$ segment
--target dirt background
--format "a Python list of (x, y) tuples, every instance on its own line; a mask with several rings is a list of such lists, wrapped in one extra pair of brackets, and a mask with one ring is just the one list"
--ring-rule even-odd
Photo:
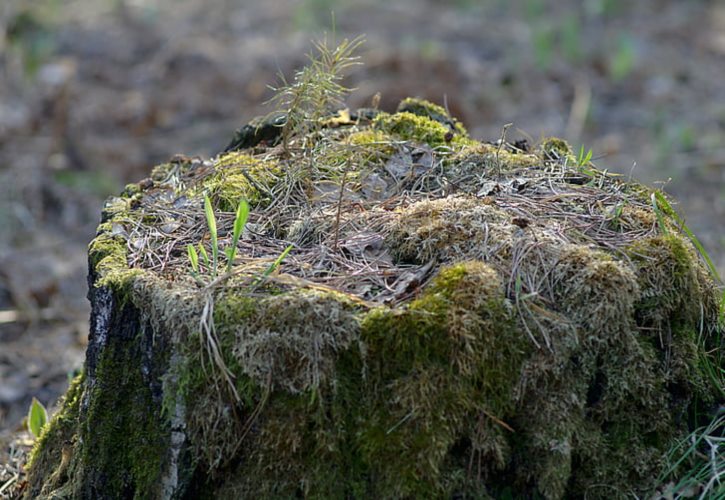
[(448, 106), (477, 139), (497, 140), (504, 124), (513, 123), (507, 138), (535, 141), (552, 134), (593, 150), (596, 165), (651, 183), (661, 182), (681, 202), (678, 207), (721, 271), (725, 272), (725, 2), (698, 0), (471, 1), (347, 0), (214, 1), (190, 0), (3, 0), (0, 6), (0, 444), (18, 428), (33, 396), (51, 406), (67, 385), (70, 374), (81, 366), (88, 329), (89, 308), (86, 298), (86, 246), (94, 234), (103, 198), (148, 175), (151, 167), (175, 154), (213, 156), (243, 123), (270, 110), (261, 106), (280, 71), (288, 76), (304, 63), (312, 41), (331, 29), (330, 12), (334, 10), (337, 39), (365, 34), (367, 41), (360, 54), (364, 65), (352, 73), (347, 83), (358, 88), (348, 101), (351, 107), (368, 105), (373, 95), (380, 91), (382, 109), (392, 110), (405, 95), (423, 97)]

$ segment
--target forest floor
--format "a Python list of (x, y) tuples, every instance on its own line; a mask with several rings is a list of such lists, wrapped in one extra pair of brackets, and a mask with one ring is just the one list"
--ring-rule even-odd
[(234, 130), (253, 117), (271, 111), (261, 105), (271, 95), (268, 86), (304, 64), (312, 41), (330, 29), (330, 11), (334, 11), (337, 39), (365, 34), (367, 41), (360, 54), (363, 65), (353, 71), (347, 83), (357, 88), (348, 101), (351, 108), (366, 106), (379, 91), (383, 110), (393, 110), (401, 98), (414, 95), (447, 105), (477, 139), (497, 140), (505, 123), (513, 123), (508, 140), (527, 138), (533, 143), (548, 135), (565, 137), (576, 148), (593, 149), (595, 165), (662, 187), (680, 201), (678, 209), (724, 275), (725, 263), (725, 5), (715, 1), (642, 0), (602, 0), (547, 2), (540, 0), (519, 1), (309, 0), (262, 2), (223, 0), (210, 7), (202, 0), (68, 0), (8, 1), (0, 7), (0, 445), (17, 430), (33, 396), (50, 406), (65, 389), (71, 372), (81, 367), (88, 330), (88, 305), (86, 299), (86, 249), (98, 222), (103, 198), (148, 175), (151, 167), (175, 154), (212, 156), (228, 142)]

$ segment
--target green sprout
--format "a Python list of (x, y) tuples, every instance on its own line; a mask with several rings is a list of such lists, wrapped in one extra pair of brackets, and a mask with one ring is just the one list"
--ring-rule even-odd
[(197, 252), (192, 244), (187, 244), (187, 251), (189, 259), (192, 269), (192, 274), (197, 275), (199, 272), (199, 258)]
[(211, 240), (212, 258), (212, 275), (216, 275), (217, 271), (219, 250), (218, 245), (218, 237), (216, 221), (211, 201), (208, 195), (204, 195), (204, 209)]
[(282, 141), (285, 152), (289, 151), (289, 140), (294, 135), (305, 135), (319, 128), (321, 119), (330, 114), (336, 106), (340, 105), (351, 89), (342, 85), (345, 70), (360, 63), (354, 53), (365, 42), (361, 36), (350, 40), (345, 39), (335, 49), (328, 47), (326, 40), (314, 42), (317, 54), (308, 54), (309, 64), (295, 73), (293, 82), (287, 82), (283, 75), (280, 75), (281, 86), (271, 88), (276, 94), (267, 102), (273, 104), (277, 109), (273, 114), (282, 113), (285, 117), (282, 127)]
[[(204, 195), (204, 210), (211, 241), (211, 260), (207, 251), (200, 241), (198, 245), (198, 249), (192, 244), (187, 244), (187, 253), (190, 263), (192, 276), (197, 277), (201, 272), (203, 268), (209, 269), (211, 277), (216, 277), (219, 264), (219, 248), (218, 233), (216, 219), (211, 201), (208, 195)], [(242, 198), (238, 205), (233, 226), (232, 241), (230, 246), (224, 250), (224, 254), (227, 260), (225, 271), (230, 274), (237, 251), (237, 246), (247, 222), (250, 210), (248, 202)]]
[(41, 432), (48, 420), (48, 416), (46, 408), (34, 397), (33, 397), (27, 418), (27, 427), (29, 431), (36, 439), (40, 436)]
[(577, 159), (577, 167), (583, 167), (589, 164), (592, 158), (593, 153), (591, 149), (589, 149), (585, 152), (583, 144), (580, 148), (579, 153)]
[(610, 220), (612, 226), (615, 230), (619, 230), (621, 226), (620, 220), (622, 215), (625, 204), (625, 202), (619, 202), (614, 208), (612, 213), (612, 217)]
[(224, 250), (227, 257), (227, 266), (226, 271), (227, 273), (231, 272), (234, 259), (236, 255), (237, 245), (249, 216), (249, 205), (243, 198), (239, 204), (236, 213), (233, 229), (232, 245)]
[(265, 271), (262, 277), (266, 277), (276, 270), (289, 253), (293, 247), (293, 245), (288, 245), (282, 253), (278, 257)]
[(208, 268), (210, 264), (210, 262), (208, 254), (201, 242), (198, 245), (199, 249), (199, 253), (205, 266)]

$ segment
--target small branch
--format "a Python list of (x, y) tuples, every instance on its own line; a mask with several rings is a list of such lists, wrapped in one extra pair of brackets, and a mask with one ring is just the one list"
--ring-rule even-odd
[(342, 203), (344, 196), (344, 192), (346, 185), (347, 176), (349, 169), (350, 165), (350, 161), (348, 158), (346, 165), (346, 167), (344, 171), (340, 189), (340, 192), (338, 200), (336, 217), (335, 224), (335, 233), (333, 249), (337, 252), (339, 237), (340, 222), (341, 216)]

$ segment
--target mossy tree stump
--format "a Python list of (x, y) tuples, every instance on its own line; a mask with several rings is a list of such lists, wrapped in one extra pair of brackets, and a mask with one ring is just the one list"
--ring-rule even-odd
[[(208, 160), (176, 158), (106, 203), (102, 222), (89, 250), (92, 327), (85, 368), (36, 446), (29, 469), (28, 498), (290, 498), (602, 498), (651, 493), (671, 446), (688, 433), (698, 413), (722, 400), (721, 344), (717, 290), (688, 238), (682, 236), (670, 208), (653, 209), (650, 189), (578, 162), (566, 142), (549, 138), (536, 147), (475, 141), (442, 107), (408, 98), (393, 115), (372, 110), (344, 111), (284, 147), (252, 126), (236, 144), (247, 146)], [(221, 249), (229, 248), (235, 207), (243, 197), (253, 208), (229, 274), (222, 255), (216, 275), (203, 260), (198, 273), (191, 273), (187, 244), (212, 255), (210, 232), (201, 201), (206, 193), (214, 205)], [(278, 258), (289, 244), (294, 246), (283, 261)]]

